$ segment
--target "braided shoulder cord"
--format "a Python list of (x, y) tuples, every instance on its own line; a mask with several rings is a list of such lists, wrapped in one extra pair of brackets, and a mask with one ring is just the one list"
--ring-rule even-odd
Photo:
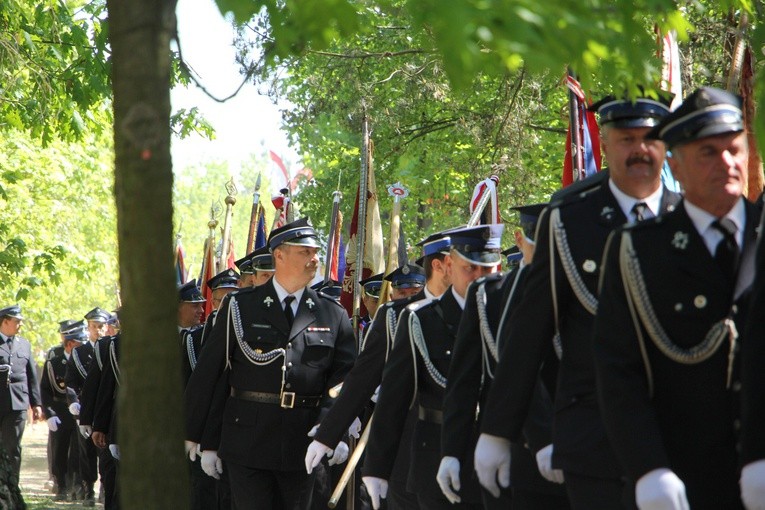
[(78, 355), (76, 350), (72, 350), (72, 359), (74, 360), (75, 366), (83, 379), (87, 377), (87, 369), (85, 369)]
[(583, 281), (580, 274), (575, 265), (567, 239), (567, 235), (563, 224), (560, 218), (560, 211), (556, 208), (550, 214), (550, 220), (554, 235), (554, 239), (560, 255), (562, 266), (572, 289), (577, 298), (585, 309), (591, 314), (595, 315), (597, 308), (597, 300), (589, 291)]
[(497, 342), (491, 330), (488, 320), (486, 309), (486, 295), (485, 282), (481, 282), (478, 286), (476, 293), (476, 302), (479, 321), (479, 328), (482, 340), (495, 362), (498, 361), (498, 349)]
[[(555, 333), (552, 340), (553, 346), (558, 360), (562, 359), (563, 352), (559, 329), (559, 316), (558, 309), (557, 290), (555, 268), (555, 253), (554, 230), (554, 224), (551, 217), (549, 224), (549, 236), (548, 234), (549, 244), (550, 274), (551, 294), (554, 316)], [(556, 218), (559, 218), (559, 214), (556, 208)]]
[[(420, 354), (422, 358), (428, 373), (435, 383), (442, 388), (445, 388), (446, 384), (446, 378), (441, 374), (438, 371), (430, 359), (422, 330), (420, 321), (415, 312), (410, 314), (409, 321), (410, 337)], [(416, 365), (415, 367), (415, 374), (416, 372)]]
[(103, 362), (101, 358), (100, 352), (100, 348), (98, 346), (98, 341), (94, 346), (94, 354), (99, 370), (103, 370)]
[(686, 349), (680, 347), (671, 340), (659, 322), (648, 295), (643, 274), (632, 243), (632, 238), (629, 232), (624, 232), (620, 249), (620, 265), (625, 275), (626, 289), (634, 303), (641, 322), (652, 341), (663, 354), (675, 362), (683, 364), (695, 364), (703, 362), (716, 353), (724, 339), (728, 339), (730, 344), (728, 358), (727, 387), (730, 386), (735, 351), (738, 334), (734, 322), (727, 317), (713, 324), (701, 342), (693, 347)]
[(46, 362), (49, 380), (49, 384), (54, 391), (60, 394), (66, 394), (66, 388), (59, 388), (57, 384), (55, 384), (56, 379), (55, 378), (55, 374), (53, 370), (52, 363), (49, 361)]
[(185, 339), (187, 355), (192, 372), (197, 364), (197, 356), (194, 348), (192, 336), (188, 332)]
[(116, 384), (119, 385), (120, 383), (120, 378), (121, 370), (120, 370), (117, 358), (115, 345), (113, 341), (109, 346), (109, 352), (111, 363), (112, 369), (115, 376)]
[(387, 334), (386, 338), (387, 342), (386, 349), (386, 361), (388, 356), (392, 350), (396, 332), (397, 326), (397, 316), (393, 308), (388, 308), (385, 319), (386, 321), (386, 326)]
[(230, 303), (229, 311), (233, 315), (232, 320), (228, 322), (233, 324), (234, 331), (239, 347), (251, 363), (258, 365), (268, 365), (280, 357), (284, 356), (286, 360), (286, 350), (283, 348), (274, 349), (265, 353), (256, 353), (244, 340), (244, 335), (239, 308), (236, 299), (232, 297)]

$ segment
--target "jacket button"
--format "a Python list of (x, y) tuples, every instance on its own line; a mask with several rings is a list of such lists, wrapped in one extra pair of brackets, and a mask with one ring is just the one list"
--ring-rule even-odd
[(742, 386), (739, 380), (732, 383), (732, 389), (734, 392), (738, 392), (740, 391)]
[(733, 425), (735, 431), (739, 431), (741, 428), (741, 422), (739, 419), (735, 419), (737, 420), (734, 420)]
[(237, 422), (239, 422), (239, 418), (237, 418), (239, 417), (235, 418), (235, 422), (239, 423)]
[(286, 347), (289, 348), (293, 347), (292, 346), (291, 342), (289, 342)]
[(290, 383), (286, 383), (285, 386), (285, 388), (289, 389), (291, 388), (291, 384)]
[(288, 367), (286, 368), (292, 368), (293, 365), (292, 362), (288, 362), (286, 366)]
[(449, 350), (447, 350), (445, 354), (448, 356), (452, 355), (451, 354), (451, 351)]

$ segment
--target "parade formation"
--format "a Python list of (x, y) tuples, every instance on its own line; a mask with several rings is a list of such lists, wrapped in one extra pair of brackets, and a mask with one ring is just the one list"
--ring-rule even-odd
[[(346, 282), (330, 271), (338, 239), (329, 232), (325, 275), (318, 274), (325, 235), (286, 209), (258, 248), (253, 229), (246, 256), (223, 267), (208, 263), (205, 279), (178, 282), (177, 344), (183, 368), (185, 439), (193, 508), (203, 510), (356, 508), (423, 509), (474, 508), (608, 510), (765, 509), (765, 313), (765, 248), (761, 243), (762, 203), (746, 199), (748, 148), (740, 97), (718, 88), (698, 88), (671, 112), (669, 97), (612, 95), (590, 106), (599, 118), (601, 147), (609, 168), (556, 192), (546, 203), (516, 204), (518, 225), (500, 222), (491, 178), (478, 188), (465, 223), (423, 237), (412, 260), (392, 247), (385, 268), (364, 272), (362, 227), (354, 274)], [(17, 485), (27, 409), (49, 426), (49, 465), (55, 499), (95, 506), (100, 478), (105, 509), (119, 508), (119, 442), (117, 438), (120, 340), (119, 310), (95, 309), (60, 322), (61, 344), (49, 350), (39, 379), (29, 343), (18, 334), (24, 318), (19, 305), (4, 304), (0, 312), (0, 443)], [(666, 161), (682, 192), (672, 191), (661, 179)], [(502, 245), (502, 233), (513, 228), (514, 250)], [(396, 212), (390, 242), (398, 237)]]

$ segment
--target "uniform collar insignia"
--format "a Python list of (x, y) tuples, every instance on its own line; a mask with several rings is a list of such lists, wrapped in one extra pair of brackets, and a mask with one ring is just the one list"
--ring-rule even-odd
[(274, 300), (269, 296), (268, 296), (264, 299), (263, 303), (266, 304), (267, 307), (270, 307)]
[(312, 309), (315, 303), (314, 302), (311, 298), (309, 298), (306, 300), (306, 304), (310, 310), (311, 309)]
[(613, 216), (614, 209), (612, 207), (608, 206), (604, 206), (600, 213), (601, 217), (603, 217), (610, 220)]
[(677, 231), (674, 235), (673, 239), (671, 243), (675, 248), (681, 250), (685, 250), (689, 241), (689, 237), (687, 233), (679, 231)]

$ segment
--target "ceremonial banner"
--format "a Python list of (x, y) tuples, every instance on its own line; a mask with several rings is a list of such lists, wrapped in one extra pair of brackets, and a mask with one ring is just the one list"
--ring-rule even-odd
[(182, 245), (180, 234), (176, 236), (174, 260), (176, 279), (176, 286), (179, 287), (188, 281), (188, 270), (185, 264), (185, 251)]
[[(682, 92), (682, 83), (679, 50), (675, 32), (671, 31), (662, 37), (661, 36), (659, 41), (663, 65), (662, 68), (662, 80), (661, 89), (674, 95), (670, 108), (672, 112), (681, 104), (683, 99)], [(679, 182), (675, 180), (668, 163), (665, 159), (662, 169), (661, 177), (662, 181), (667, 188), (678, 193), (682, 191)], [(657, 34), (659, 34), (657, 27)]]
[(257, 222), (255, 242), (254, 241), (253, 251), (266, 246), (267, 240), (267, 233), (265, 223), (265, 212), (262, 206), (259, 204), (258, 211), (258, 218)]
[(481, 213), (479, 224), (496, 224), (501, 223), (497, 193), (497, 185), (500, 178), (496, 175), (491, 175), (490, 177), (478, 183), (475, 187), (469, 206), (471, 217), (475, 212), (476, 208), (479, 207), (482, 197), (488, 193), (489, 197), (489, 201)]
[[(370, 164), (367, 181), (366, 226), (366, 237), (364, 245), (364, 251), (362, 265), (362, 279), (383, 272), (385, 267), (383, 236), (379, 210), (378, 198), (373, 169)], [(349, 238), (345, 255), (346, 268), (342, 282), (341, 304), (345, 307), (351, 317), (353, 313), (353, 293), (358, 263), (357, 248), (357, 241), (359, 206), (359, 194), (357, 190), (353, 216), (351, 221)], [(367, 313), (362, 303), (362, 317)]]
[(215, 275), (216, 261), (216, 256), (212, 238), (205, 239), (204, 248), (204, 254), (200, 277), (197, 283), (203, 296), (206, 301), (203, 322), (212, 311), (212, 291), (207, 285), (207, 281)]
[[(581, 180), (600, 171), (601, 167), (601, 153), (598, 126), (594, 113), (587, 110), (589, 103), (581, 86), (575, 78), (569, 75), (567, 79), (567, 85), (573, 97), (576, 110), (574, 113), (578, 120), (577, 126), (569, 125), (566, 141), (566, 150), (563, 169), (562, 186), (565, 187), (577, 180)], [(576, 153), (572, 152), (573, 145), (572, 140), (572, 127), (577, 128), (579, 133), (578, 139), (581, 140), (581, 145), (576, 148)], [(580, 163), (575, 165), (575, 160)], [(578, 167), (578, 172), (574, 169)]]

